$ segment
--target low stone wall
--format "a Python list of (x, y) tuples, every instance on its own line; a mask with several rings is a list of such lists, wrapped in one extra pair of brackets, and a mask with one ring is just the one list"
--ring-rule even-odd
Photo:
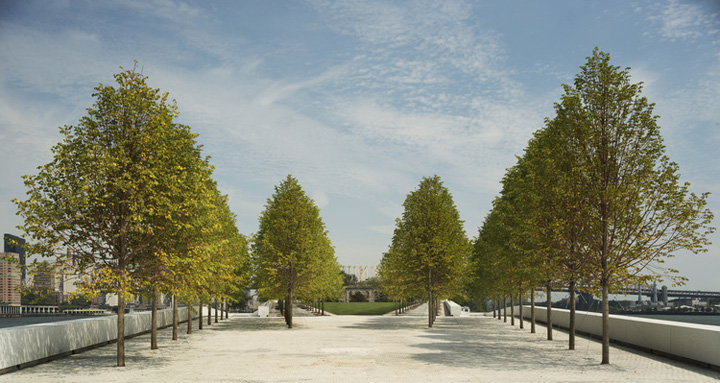
[[(0, 374), (20, 368), (116, 341), (117, 337), (117, 317), (115, 315), (98, 317), (5, 328), (0, 329)], [(151, 331), (151, 312), (125, 314), (125, 336), (130, 337)], [(171, 309), (158, 311), (158, 328), (172, 326), (173, 314)], [(183, 307), (178, 309), (179, 322), (187, 322), (187, 308)], [(197, 309), (192, 318), (197, 318)]]
[[(695, 324), (617, 315), (610, 315), (609, 328), (609, 335), (611, 340), (677, 357), (708, 364), (714, 367), (720, 367), (720, 326)], [(576, 311), (576, 331), (598, 337), (602, 336), (602, 317), (600, 313)], [(562, 309), (552, 309), (552, 320), (553, 326), (565, 329), (569, 328), (570, 311)], [(536, 321), (546, 323), (547, 315), (547, 308), (536, 306), (535, 311)], [(523, 317), (530, 318), (530, 306), (524, 306)]]
[(447, 316), (459, 317), (462, 316), (462, 309), (460, 305), (453, 301), (449, 300), (445, 300), (443, 301), (445, 313), (446, 317)]

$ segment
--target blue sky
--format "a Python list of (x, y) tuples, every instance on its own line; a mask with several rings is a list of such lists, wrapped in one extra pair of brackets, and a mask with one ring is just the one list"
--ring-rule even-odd
[[(96, 1), (2, 1), (0, 9), (0, 232), (19, 233), (14, 227), (20, 223), (10, 199), (25, 196), (21, 176), (50, 161), (50, 148), (61, 139), (57, 127), (75, 124), (93, 102), (91, 95), (97, 83), (112, 84), (112, 74), (138, 61), (151, 86), (169, 92), (179, 105), (179, 121), (191, 125), (212, 161), (221, 190), (229, 195), (241, 232), (248, 235), (257, 230), (257, 218), (274, 188), (287, 174), (293, 174), (317, 202), (342, 265), (375, 265), (389, 245), (395, 218), (401, 216), (403, 199), (424, 177), (439, 174), (454, 197), (469, 237), (474, 238), (497, 193), (506, 168), (512, 166), (533, 132), (541, 127), (561, 93), (561, 83), (570, 83), (595, 46), (611, 54), (614, 65), (631, 68), (632, 80), (645, 82), (644, 95), (655, 104), (668, 154), (695, 192), (713, 192), (709, 206), (720, 215), (720, 8), (716, 1), (489, 1), (483, 2), (437, 1), (388, 2), (370, 1)], [(680, 255), (666, 263), (691, 279), (688, 288), (720, 291), (720, 236), (715, 234), (710, 252), (701, 256)]]

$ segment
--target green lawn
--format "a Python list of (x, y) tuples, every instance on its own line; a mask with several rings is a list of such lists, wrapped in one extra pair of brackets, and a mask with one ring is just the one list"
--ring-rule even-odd
[(341, 302), (325, 302), (325, 309), (326, 311), (336, 315), (380, 315), (388, 313), (395, 309), (395, 302), (347, 302), (349, 303)]

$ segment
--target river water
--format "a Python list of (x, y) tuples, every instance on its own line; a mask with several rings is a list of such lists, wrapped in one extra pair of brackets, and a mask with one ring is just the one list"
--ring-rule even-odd
[(48, 323), (62, 321), (73, 320), (87, 318), (97, 317), (100, 315), (86, 316), (82, 316), (40, 316), (18, 317), (4, 317), (0, 318), (0, 328), (14, 327), (19, 326), (43, 323)]

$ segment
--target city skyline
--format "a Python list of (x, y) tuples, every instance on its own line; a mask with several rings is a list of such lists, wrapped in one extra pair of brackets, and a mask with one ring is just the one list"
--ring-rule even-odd
[[(644, 81), (643, 95), (653, 102), (670, 159), (679, 164), (682, 180), (691, 182), (694, 193), (712, 192), (708, 207), (720, 215), (720, 17), (714, 1), (592, 2), (560, 1), (546, 4), (522, 2), (324, 2), (188, 2), (161, 0), (104, 3), (12, 1), (0, 5), (0, 159), (0, 232), (24, 236), (14, 227), (21, 223), (11, 199), (26, 197), (21, 177), (51, 160), (50, 148), (61, 139), (58, 126), (75, 125), (92, 103), (93, 88), (99, 83), (110, 85), (120, 66), (131, 70), (136, 59), (150, 86), (167, 92), (178, 102), (179, 122), (190, 125), (216, 168), (214, 176), (238, 218), (238, 229), (247, 236), (255, 232), (262, 207), (286, 174), (293, 174), (319, 207), (341, 265), (376, 265), (389, 244), (406, 195), (417, 187), (422, 177), (438, 174), (453, 195), (469, 238), (474, 238), (501, 187), (500, 180), (546, 117), (553, 117), (553, 103), (559, 101), (563, 83), (570, 83), (595, 46), (611, 54), (612, 64), (630, 68), (632, 82)], [(720, 291), (720, 235), (715, 232), (709, 252), (698, 256), (681, 254), (665, 263), (689, 278), (688, 289)]]

